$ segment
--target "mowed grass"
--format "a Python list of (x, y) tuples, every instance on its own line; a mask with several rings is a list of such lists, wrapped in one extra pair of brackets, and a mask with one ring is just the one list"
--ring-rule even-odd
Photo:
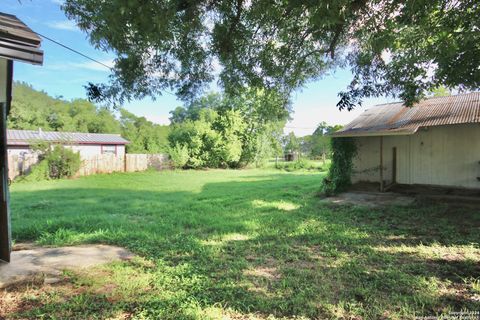
[(2, 293), (4, 318), (171, 319), (405, 319), (480, 308), (480, 211), (472, 209), (456, 209), (434, 204), (403, 208), (372, 209), (349, 206), (333, 206), (321, 201), (318, 194), (322, 173), (291, 173), (274, 170), (212, 170), (208, 171), (173, 171), (91, 176), (79, 179), (27, 184), (14, 184), (11, 191), (13, 236), (16, 242), (36, 242), (42, 245), (62, 246), (89, 243), (107, 243), (126, 247), (139, 256), (131, 261), (120, 262), (84, 271), (65, 272), (63, 283), (44, 286), (37, 284), (18, 287)]

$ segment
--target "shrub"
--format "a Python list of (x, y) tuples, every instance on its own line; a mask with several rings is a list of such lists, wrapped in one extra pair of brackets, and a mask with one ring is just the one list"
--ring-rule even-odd
[(74, 176), (80, 168), (81, 162), (79, 153), (72, 150), (64, 147), (60, 145), (56, 145), (45, 154), (45, 159), (48, 163), (49, 175), (50, 178), (55, 179), (66, 178)]
[(79, 153), (71, 150), (60, 145), (57, 145), (51, 149), (50, 147), (44, 148), (43, 154), (39, 156), (40, 162), (33, 166), (32, 167), (30, 172), (28, 175), (19, 177), (16, 181), (27, 182), (32, 182), (53, 179), (68, 178), (74, 176), (80, 168), (81, 162)]
[(173, 167), (176, 168), (184, 168), (187, 163), (189, 159), (189, 154), (187, 146), (176, 143), (174, 147), (170, 147), (169, 150), (169, 155), (172, 162)]
[(353, 138), (333, 138), (331, 140), (332, 160), (327, 177), (323, 180), (321, 189), (325, 195), (330, 196), (346, 190), (351, 184), (351, 176), (353, 169), (353, 159), (357, 152), (355, 141)]
[(25, 176), (19, 176), (16, 180), (16, 181), (23, 182), (34, 182), (46, 180), (50, 179), (49, 175), (49, 171), (48, 162), (45, 160), (41, 160), (40, 162), (32, 166), (29, 174)]
[(287, 162), (285, 168), (287, 171), (302, 170), (307, 169), (309, 165), (308, 161), (306, 159), (300, 158), (294, 161), (290, 162)]
[(276, 164), (275, 167), (278, 169), (284, 170), (289, 172), (294, 171), (300, 170), (309, 171), (325, 171), (323, 166), (322, 166), (318, 163), (304, 158), (300, 158), (294, 161), (284, 162), (283, 161)]
[(169, 140), (171, 147), (172, 158), (177, 156), (180, 149), (179, 145), (186, 148), (188, 156), (187, 162), (180, 167), (196, 168), (200, 168), (204, 167), (215, 168), (238, 167), (242, 152), (242, 142), (240, 132), (244, 128), (245, 124), (238, 112), (229, 110), (221, 114), (214, 110), (204, 109), (199, 112), (199, 120), (188, 120), (174, 125), (169, 135)]

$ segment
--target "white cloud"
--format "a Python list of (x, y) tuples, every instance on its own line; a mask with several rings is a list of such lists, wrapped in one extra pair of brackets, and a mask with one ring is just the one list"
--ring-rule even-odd
[(47, 25), (52, 28), (60, 30), (74, 31), (78, 31), (79, 30), (75, 23), (73, 21), (67, 20), (63, 20), (65, 21), (56, 21), (48, 22)]
[(320, 104), (318, 105), (310, 105), (304, 108), (297, 108), (292, 115), (292, 120), (287, 123), (284, 132), (286, 134), (292, 131), (298, 136), (311, 135), (318, 125), (320, 123), (324, 121), (331, 125), (341, 124), (344, 125), (351, 121), (365, 110), (364, 108), (357, 108), (350, 112), (345, 110), (339, 111), (335, 104), (329, 105), (325, 104), (325, 105)]
[(88, 61), (76, 63), (77, 62), (68, 62), (58, 63), (47, 65), (45, 67), (52, 70), (64, 70), (81, 69), (93, 71), (110, 72), (110, 71), (106, 66), (110, 68), (114, 67), (114, 63), (112, 59), (107, 59), (103, 60), (97, 60), (105, 65), (102, 65), (93, 61)]
[(113, 60), (112, 59), (109, 59), (105, 60), (97, 60), (103, 64), (103, 65), (93, 61), (89, 61), (81, 63), (76, 63), (70, 64), (74, 67), (96, 71), (110, 71), (106, 66), (110, 67), (108, 68), (113, 68), (114, 64)]
[(59, 5), (63, 5), (64, 4), (64, 0), (51, 0), (52, 2), (53, 3)]
[(146, 119), (154, 123), (164, 125), (169, 125), (170, 123), (169, 117), (164, 115), (158, 115), (146, 114), (148, 115), (144, 115)]
[(292, 120), (287, 123), (283, 133), (287, 134), (292, 131), (298, 136), (311, 135), (319, 124), (324, 121), (330, 125), (346, 125), (372, 106), (383, 103), (391, 103), (398, 100), (390, 97), (380, 97), (378, 98), (373, 98), (365, 99), (363, 106), (358, 106), (351, 111), (344, 110), (340, 111), (336, 105), (336, 99), (332, 102), (310, 102), (294, 105), (294, 112), (291, 116)]

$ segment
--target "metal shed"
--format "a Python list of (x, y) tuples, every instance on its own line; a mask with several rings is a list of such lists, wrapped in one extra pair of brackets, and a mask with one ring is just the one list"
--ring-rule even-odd
[(15, 16), (3, 13), (0, 13), (0, 142), (0, 192), (1, 196), (0, 207), (0, 260), (10, 262), (11, 242), (10, 215), (9, 208), (8, 174), (6, 130), (6, 120), (10, 108), (12, 92), (13, 61), (20, 61), (40, 65), (43, 61), (43, 53), (40, 49), (41, 40), (39, 36)]
[(370, 108), (339, 131), (331, 136), (336, 137), (352, 137), (356, 141), (358, 153), (354, 161), (354, 169), (353, 182), (365, 181), (372, 182), (379, 182), (381, 190), (386, 186), (397, 183), (404, 184), (417, 184), (472, 188), (480, 188), (480, 91), (463, 94), (425, 99), (411, 107), (406, 107), (401, 103), (395, 103), (379, 105)]
[(59, 144), (69, 148), (79, 153), (82, 158), (109, 153), (121, 156), (125, 156), (125, 145), (129, 143), (126, 139), (122, 138), (120, 134), (103, 134), (93, 133), (71, 132), (58, 132), (38, 130), (15, 130), (9, 129), (7, 132), (7, 146), (9, 155), (22, 155), (35, 153), (31, 148), (31, 144), (37, 142), (46, 142), (50, 144)]

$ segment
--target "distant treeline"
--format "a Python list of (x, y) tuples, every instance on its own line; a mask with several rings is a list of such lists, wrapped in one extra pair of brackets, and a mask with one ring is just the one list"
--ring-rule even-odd
[(47, 93), (36, 90), (26, 83), (20, 82), (15, 82), (13, 88), (13, 99), (8, 121), (8, 127), (12, 129), (33, 130), (40, 128), (46, 131), (81, 132), (100, 133), (115, 133), (120, 134), (131, 142), (127, 147), (127, 153), (157, 153), (166, 152), (168, 147), (168, 140), (169, 126), (155, 124), (149, 121), (144, 117), (139, 117), (122, 108), (117, 111), (103, 107), (98, 107), (84, 99), (78, 99), (67, 101), (61, 98), (52, 98)]

